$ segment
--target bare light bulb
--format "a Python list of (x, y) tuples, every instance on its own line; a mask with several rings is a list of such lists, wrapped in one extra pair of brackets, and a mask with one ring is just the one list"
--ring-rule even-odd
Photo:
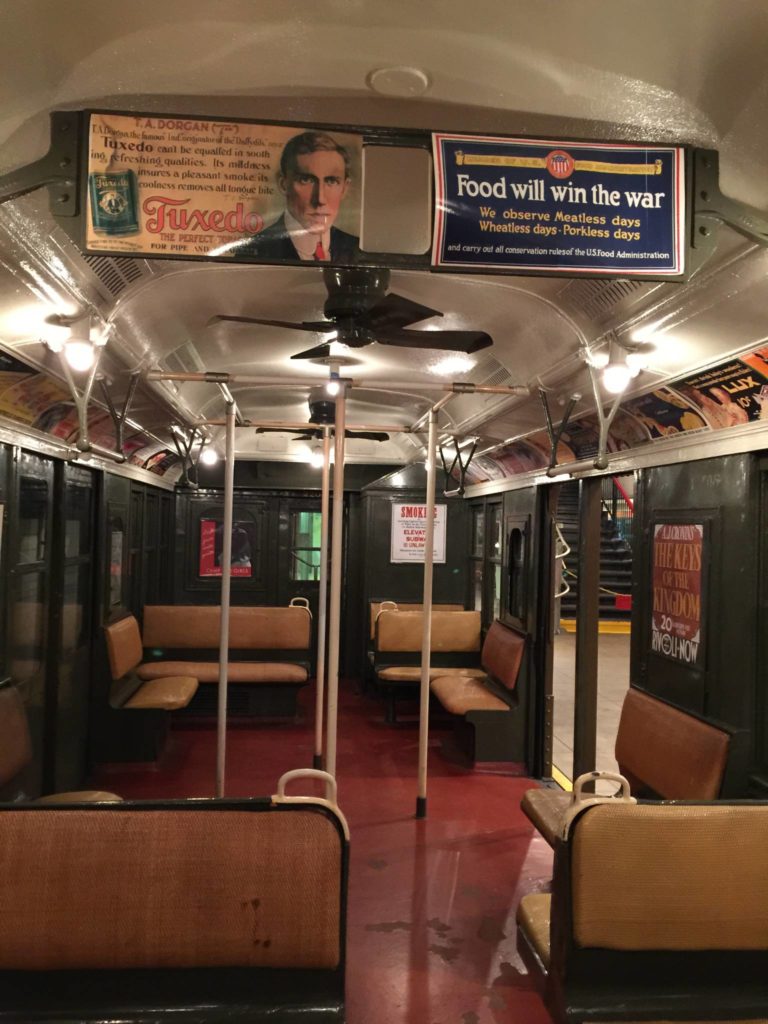
[(323, 450), (318, 449), (311, 451), (310, 458), (310, 465), (314, 468), (318, 469), (322, 467), (324, 462)]
[(94, 348), (90, 341), (76, 338), (71, 338), (64, 343), (64, 355), (70, 367), (77, 372), (84, 372), (90, 370), (94, 364), (95, 356)]
[(200, 458), (201, 463), (207, 466), (213, 466), (220, 460), (217, 451), (211, 447), (205, 447), (201, 453)]
[(398, 472), (393, 475), (391, 479), (393, 486), (398, 487), (403, 487), (405, 480), (403, 474)]
[(326, 391), (329, 395), (334, 396), (338, 395), (340, 389), (340, 385), (338, 381), (334, 380), (330, 380), (326, 385)]
[(620, 394), (626, 389), (632, 377), (632, 370), (623, 362), (609, 363), (603, 371), (602, 378), (603, 385), (608, 392), (612, 394)]

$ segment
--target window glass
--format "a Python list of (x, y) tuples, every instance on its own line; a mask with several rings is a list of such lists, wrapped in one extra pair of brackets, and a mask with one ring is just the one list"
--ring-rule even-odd
[(122, 519), (118, 518), (111, 521), (110, 530), (110, 607), (121, 605), (122, 599), (123, 566), (124, 558), (124, 535)]
[(478, 610), (482, 612), (483, 582), (483, 566), (482, 562), (478, 561), (473, 563), (473, 610)]
[(318, 581), (320, 577), (320, 549), (322, 522), (322, 514), (318, 511), (291, 511), (291, 579), (295, 581)]
[(85, 629), (85, 611), (89, 592), (90, 574), (90, 565), (73, 565), (66, 568), (64, 574), (64, 586), (62, 614), (62, 652), (65, 656), (76, 650), (86, 642)]
[(21, 475), (19, 483), (19, 564), (43, 561), (45, 557), (48, 492), (48, 483), (43, 479)]
[(484, 535), (485, 517), (483, 509), (474, 509), (472, 513), (472, 531), (473, 535), (472, 550), (473, 557), (483, 558), (484, 554)]
[(89, 553), (91, 545), (90, 533), (92, 489), (90, 485), (82, 486), (72, 482), (68, 482), (65, 491), (65, 557), (70, 558)]
[(11, 617), (12, 634), (10, 671), (15, 682), (24, 682), (36, 674), (43, 662), (47, 614), (47, 605), (44, 598), (45, 592), (45, 578), (41, 572), (33, 571), (21, 575), (18, 579)]

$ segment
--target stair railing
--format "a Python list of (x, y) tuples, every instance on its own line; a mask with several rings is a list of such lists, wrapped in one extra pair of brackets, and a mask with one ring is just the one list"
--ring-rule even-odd
[[(559, 524), (556, 521), (555, 526), (556, 530), (555, 561), (560, 563), (560, 583), (556, 584), (555, 599), (564, 597), (571, 589), (566, 578), (565, 559), (571, 550), (564, 537)], [(558, 590), (556, 586), (562, 586), (564, 589)]]
[(604, 477), (602, 483), (602, 505), (615, 524), (617, 532), (622, 540), (631, 546), (633, 510), (633, 502), (620, 482), (616, 477)]

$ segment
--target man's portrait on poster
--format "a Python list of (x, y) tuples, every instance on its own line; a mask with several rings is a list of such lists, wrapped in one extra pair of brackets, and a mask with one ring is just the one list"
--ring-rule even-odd
[(359, 237), (335, 226), (341, 205), (350, 188), (351, 180), (351, 164), (349, 152), (328, 133), (320, 131), (305, 131), (289, 139), (281, 154), (278, 175), (278, 186), (285, 199), (285, 211), (272, 223), (237, 249), (236, 257), (253, 256), (280, 261), (355, 262), (359, 254)]

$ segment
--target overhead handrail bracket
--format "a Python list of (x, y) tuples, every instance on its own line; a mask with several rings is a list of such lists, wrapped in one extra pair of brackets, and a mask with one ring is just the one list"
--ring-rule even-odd
[(140, 377), (140, 371), (135, 371), (131, 376), (127, 393), (124, 399), (122, 410), (118, 412), (110, 394), (106, 381), (103, 377), (99, 378), (99, 382), (104, 400), (112, 419), (115, 430), (115, 453), (120, 456), (124, 455), (123, 449), (124, 443), (124, 430), (127, 417)]
[[(449, 469), (446, 462), (443, 445), (439, 444), (438, 448), (445, 476), (443, 493), (445, 497), (462, 496), (465, 492), (465, 481), (467, 471), (471, 463), (477, 447), (477, 439), (472, 444), (465, 463), (462, 459), (458, 439), (454, 437), (455, 454)], [(453, 480), (453, 474), (457, 464), (459, 468), (459, 487), (448, 490), (449, 482)]]
[(547, 431), (550, 443), (550, 455), (549, 470), (557, 465), (557, 449), (563, 433), (568, 426), (573, 409), (582, 396), (578, 393), (574, 393), (570, 396), (559, 426), (555, 432), (549, 406), (548, 397), (544, 388), (540, 387), (538, 390), (545, 414)]

